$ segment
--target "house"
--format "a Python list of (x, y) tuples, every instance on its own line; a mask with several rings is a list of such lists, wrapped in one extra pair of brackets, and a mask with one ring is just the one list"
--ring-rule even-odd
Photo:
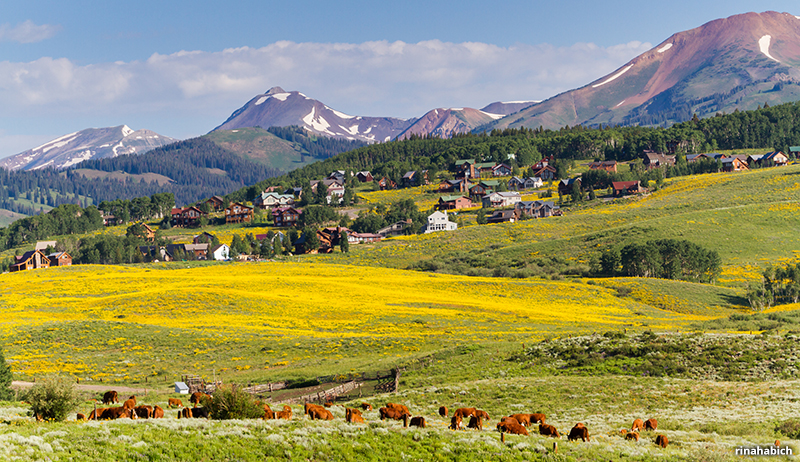
[(467, 179), (457, 179), (455, 180), (446, 180), (442, 181), (439, 185), (438, 192), (467, 192), (472, 185)]
[(500, 163), (492, 166), (492, 172), (493, 176), (509, 176), (512, 172), (512, 168), (508, 165), (504, 163)]
[(536, 189), (542, 187), (544, 183), (541, 178), (537, 177), (521, 178), (517, 177), (513, 177), (509, 181), (508, 186), (510, 190), (516, 190), (514, 191), (529, 189)]
[(24, 253), (22, 256), (16, 257), (15, 263), (10, 266), (9, 271), (12, 272), (36, 269), (47, 268), (50, 266), (50, 261), (47, 255), (46, 255), (40, 250), (32, 250)]
[(543, 179), (539, 177), (529, 177), (525, 179), (524, 188), (525, 189), (534, 189), (541, 188), (544, 184)]
[(646, 169), (652, 169), (669, 165), (675, 165), (675, 156), (666, 155), (649, 150), (644, 150), (642, 155), (643, 163)]
[(551, 181), (555, 180), (557, 176), (557, 172), (555, 168), (551, 165), (545, 165), (538, 168), (533, 168), (533, 173), (534, 177), (538, 177), (545, 181)]
[(339, 187), (344, 187), (344, 181), (340, 181), (336, 179), (328, 178), (322, 180), (310, 180), (311, 192), (317, 192), (317, 187), (320, 182), (325, 185), (325, 187), (329, 189), (335, 185)]
[(617, 173), (617, 160), (610, 160), (608, 161), (597, 161), (589, 163), (589, 168), (593, 170), (603, 170), (612, 173)]
[(173, 226), (178, 227), (187, 227), (198, 226), (200, 223), (200, 219), (205, 213), (195, 206), (189, 206), (191, 207), (179, 208), (173, 208), (171, 211)]
[(543, 201), (537, 200), (535, 201), (522, 201), (516, 204), (515, 208), (516, 216), (518, 220), (525, 216), (535, 218), (543, 218), (553, 216), (559, 208), (551, 201)]
[(457, 179), (461, 178), (465, 179), (472, 178), (479, 176), (475, 168), (475, 164), (474, 160), (461, 159), (456, 161), (455, 166), (455, 178)]
[(519, 192), (513, 191), (506, 192), (493, 192), (482, 197), (482, 204), (484, 208), (499, 207), (506, 207), (513, 206), (517, 203), (521, 202), (521, 196)]
[(774, 151), (768, 153), (764, 155), (759, 159), (759, 163), (763, 166), (765, 165), (784, 166), (788, 163), (788, 158), (785, 154), (780, 151)]
[(420, 184), (420, 174), (416, 171), (407, 171), (402, 178), (402, 183), (404, 187), (408, 187), (417, 186)]
[(49, 260), (49, 267), (72, 266), (72, 257), (66, 252), (55, 252), (57, 253), (52, 253), (47, 256)]
[(399, 221), (377, 231), (377, 234), (381, 235), (383, 238), (397, 236), (406, 234), (406, 230), (411, 226), (412, 222), (410, 219), (403, 221)]
[(396, 189), (397, 188), (397, 184), (392, 180), (385, 176), (378, 180), (378, 183), (380, 190)]
[(299, 199), (302, 195), (303, 191), (302, 187), (291, 187), (286, 189), (283, 193), (283, 194), (288, 195), (293, 195), (295, 199)]
[(253, 205), (263, 209), (271, 207), (294, 205), (294, 195), (290, 194), (279, 194), (275, 192), (263, 192), (253, 200)]
[(153, 241), (155, 238), (156, 234), (155, 230), (151, 228), (148, 224), (147, 224), (143, 222), (141, 223), (143, 230), (144, 228), (145, 235), (145, 239)]
[(693, 163), (699, 161), (703, 159), (708, 159), (712, 161), (721, 160), (727, 158), (726, 154), (716, 153), (702, 153), (700, 154), (690, 154), (686, 155), (687, 163)]
[(491, 224), (494, 223), (513, 222), (517, 219), (516, 215), (515, 210), (499, 210), (494, 212), (491, 216), (487, 217), (487, 222)]
[(139, 246), (139, 250), (143, 257), (148, 261), (172, 261), (174, 260), (173, 256), (165, 247), (149, 246)]
[(218, 261), (227, 260), (229, 259), (231, 254), (230, 247), (226, 244), (221, 244), (212, 248), (209, 253), (209, 259)]
[(511, 190), (516, 191), (525, 189), (525, 180), (522, 178), (515, 176), (508, 181), (508, 186), (509, 190)]
[(477, 184), (473, 186), (469, 189), (470, 193), (470, 196), (477, 196), (481, 197), (494, 191), (499, 185), (499, 180), (483, 180)]
[(723, 172), (729, 172), (740, 171), (749, 169), (745, 159), (746, 159), (746, 156), (733, 156), (721, 160)]
[(345, 185), (340, 185), (335, 183), (328, 188), (327, 193), (326, 199), (328, 204), (331, 204), (332, 202), (341, 203), (343, 202), (343, 198), (345, 191)]
[(344, 184), (346, 177), (346, 171), (342, 170), (338, 170), (333, 172), (325, 179), (330, 180), (334, 180), (342, 184)]
[(473, 207), (474, 205), (470, 199), (464, 196), (460, 195), (448, 195), (446, 196), (442, 196), (440, 197), (436, 207), (437, 210), (454, 210)]
[(380, 242), (382, 238), (381, 234), (373, 233), (359, 233), (351, 231), (348, 231), (348, 242), (352, 244), (360, 244), (367, 243)]
[(54, 249), (57, 245), (57, 241), (38, 241), (35, 245), (34, 250), (39, 250), (44, 251), (48, 248)]
[(356, 178), (359, 182), (364, 183), (371, 182), (375, 180), (369, 171), (361, 171), (356, 173)]
[(428, 216), (428, 222), (423, 233), (428, 233), (440, 231), (453, 231), (457, 229), (457, 224), (448, 220), (448, 216), (446, 211), (436, 211)]
[(482, 163), (476, 163), (474, 166), (476, 176), (485, 178), (493, 176), (493, 169), (495, 166), (495, 162), (484, 162)]
[(581, 177), (573, 177), (575, 178), (561, 179), (558, 185), (558, 194), (566, 196), (572, 194), (573, 188), (576, 183), (579, 189), (582, 187), (581, 182)]
[(290, 206), (286, 207), (280, 207), (273, 209), (272, 213), (274, 225), (279, 227), (296, 226), (302, 212)]
[(209, 205), (210, 209), (214, 211), (221, 211), (224, 207), (224, 199), (220, 196), (215, 195), (206, 200), (205, 203)]
[(195, 259), (200, 260), (204, 260), (208, 258), (208, 254), (210, 245), (209, 243), (200, 243), (196, 244), (183, 244), (185, 253), (187, 254), (193, 254)]
[(115, 226), (121, 223), (121, 220), (117, 219), (113, 214), (106, 214), (102, 216), (104, 226)]
[(252, 221), (253, 217), (253, 207), (242, 204), (238, 202), (233, 202), (225, 210), (226, 224), (235, 223), (248, 223)]
[(206, 232), (201, 233), (201, 234), (193, 236), (193, 244), (206, 243), (210, 243), (214, 241), (215, 237), (213, 234)]
[(626, 181), (622, 182), (612, 182), (613, 195), (617, 197), (628, 195), (636, 194), (645, 192), (645, 188), (642, 188), (639, 181)]

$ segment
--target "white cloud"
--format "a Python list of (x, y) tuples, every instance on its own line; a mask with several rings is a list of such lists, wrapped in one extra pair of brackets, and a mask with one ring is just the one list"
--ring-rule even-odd
[(13, 27), (8, 24), (4, 24), (0, 25), (0, 42), (36, 43), (48, 39), (52, 37), (60, 30), (60, 26), (44, 24), (45, 25), (37, 25), (27, 19), (26, 21)]
[[(63, 114), (137, 116), (149, 114), (187, 119), (212, 116), (221, 122), (232, 112), (254, 96), (274, 86), (300, 91), (341, 111), (355, 115), (416, 117), (435, 107), (480, 107), (498, 100), (541, 100), (570, 89), (582, 86), (613, 71), (635, 56), (651, 48), (649, 43), (632, 42), (605, 48), (583, 43), (567, 47), (522, 44), (506, 47), (474, 42), (451, 43), (432, 40), (416, 43), (378, 41), (353, 44), (277, 42), (261, 48), (244, 47), (217, 52), (183, 51), (166, 55), (154, 54), (145, 61), (102, 63), (80, 66), (67, 59), (42, 58), (31, 62), (0, 62), (0, 104), (5, 110), (31, 117)], [(202, 133), (214, 127), (198, 127), (197, 132)]]

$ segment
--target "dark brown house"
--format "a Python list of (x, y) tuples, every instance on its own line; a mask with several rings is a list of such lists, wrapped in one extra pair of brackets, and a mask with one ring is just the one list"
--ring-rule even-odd
[(624, 182), (612, 182), (613, 195), (617, 197), (636, 194), (641, 193), (645, 191), (641, 186), (639, 181), (626, 181)]
[(253, 217), (253, 207), (234, 202), (229, 205), (225, 210), (226, 224), (235, 223), (248, 223), (252, 221)]
[(300, 215), (302, 212), (290, 206), (288, 207), (280, 207), (273, 209), (272, 213), (274, 225), (280, 227), (296, 226)]
[(28, 251), (21, 256), (16, 258), (16, 262), (10, 266), (10, 272), (22, 271), (43, 268), (48, 268), (50, 265), (50, 259), (41, 250), (35, 250), (33, 251)]
[(218, 211), (222, 210), (224, 207), (224, 200), (222, 197), (214, 195), (205, 202), (210, 206), (211, 210)]
[(182, 208), (173, 208), (171, 211), (173, 226), (180, 227), (189, 227), (198, 226), (200, 223), (200, 219), (204, 214), (201, 210), (194, 206)]
[(49, 264), (50, 267), (66, 266), (72, 266), (72, 257), (66, 252), (56, 252), (49, 255), (48, 254)]

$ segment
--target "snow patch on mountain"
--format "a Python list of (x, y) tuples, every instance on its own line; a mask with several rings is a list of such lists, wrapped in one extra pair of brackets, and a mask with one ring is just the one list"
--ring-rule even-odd
[(624, 74), (633, 67), (633, 64), (631, 64), (621, 70), (617, 73), (610, 77), (606, 80), (598, 84), (593, 85), (592, 88), (596, 88), (611, 82), (615, 80)]
[(674, 45), (671, 43), (669, 43), (665, 45), (657, 50), (658, 53), (663, 53), (670, 49)]
[(281, 101), (286, 101), (291, 95), (291, 93), (278, 93), (271, 95), (271, 96)]
[(122, 130), (121, 129), (123, 137), (125, 137), (135, 132), (134, 131), (126, 125), (123, 125)]
[[(51, 141), (31, 150), (34, 151), (39, 151), (44, 149), (43, 153), (44, 152), (55, 147), (60, 147), (54, 145), (68, 138), (73, 137), (79, 132), (73, 132), (75, 133), (68, 134)], [(70, 141), (67, 141), (60, 145), (62, 146)]]
[(505, 116), (500, 114), (495, 114), (483, 111), (479, 111), (482, 113), (490, 117), (495, 120), (496, 120), (501, 118)]
[(764, 35), (759, 39), (758, 43), (761, 53), (768, 57), (768, 58), (777, 62), (781, 62), (769, 54), (769, 49), (771, 41), (771, 35)]
[(262, 104), (267, 100), (269, 99), (269, 96), (262, 96), (255, 102), (255, 106), (256, 104), (257, 106)]

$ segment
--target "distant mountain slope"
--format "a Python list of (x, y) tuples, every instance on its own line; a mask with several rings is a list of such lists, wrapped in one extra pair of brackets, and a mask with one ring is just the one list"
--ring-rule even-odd
[(540, 102), (541, 101), (514, 101), (510, 102), (495, 102), (488, 105), (481, 109), (481, 111), (493, 114), (509, 115), (531, 106)]
[(172, 143), (178, 140), (161, 135), (149, 130), (142, 130), (134, 131), (125, 125), (105, 128), (92, 128), (65, 135), (35, 148), (4, 159), (0, 163), (0, 167), (12, 170), (22, 169), (29, 170), (51, 167), (57, 169), (64, 169), (89, 159), (105, 158), (128, 154), (141, 154), (158, 147)]
[(677, 33), (651, 50), (635, 58), (617, 70), (581, 88), (563, 93), (477, 130), (514, 127), (540, 127), (555, 129), (566, 125), (587, 124), (666, 124), (688, 120), (695, 113), (702, 117), (716, 112), (753, 109), (767, 102), (771, 105), (800, 99), (800, 19), (788, 13), (765, 12), (743, 14), (713, 21), (694, 29)]
[(312, 132), (323, 136), (368, 142), (381, 142), (393, 139), (414, 122), (409, 120), (387, 117), (371, 117), (351, 116), (335, 110), (321, 102), (310, 98), (297, 91), (287, 92), (279, 87), (273, 87), (266, 93), (258, 95), (232, 114), (226, 121), (214, 130), (229, 130), (253, 127), (269, 128), (296, 125), (303, 127)]
[(448, 138), (457, 133), (464, 133), (472, 131), (476, 127), (483, 125), (503, 117), (499, 114), (494, 114), (471, 108), (452, 108), (448, 109), (440, 108), (428, 112), (422, 117), (418, 119), (408, 128), (399, 135), (397, 139), (405, 139), (412, 135), (423, 136), (431, 135), (444, 138)]

